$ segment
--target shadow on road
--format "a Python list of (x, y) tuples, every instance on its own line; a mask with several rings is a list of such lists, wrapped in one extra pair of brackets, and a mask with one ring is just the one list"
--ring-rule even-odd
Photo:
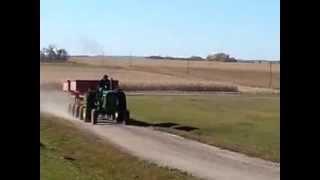
[(189, 131), (197, 130), (199, 128), (189, 126), (185, 126), (175, 123), (168, 122), (164, 123), (150, 123), (134, 119), (129, 119), (131, 120), (127, 121), (127, 125), (137, 126), (142, 127), (155, 127), (164, 128), (168, 128), (184, 131), (190, 132)]

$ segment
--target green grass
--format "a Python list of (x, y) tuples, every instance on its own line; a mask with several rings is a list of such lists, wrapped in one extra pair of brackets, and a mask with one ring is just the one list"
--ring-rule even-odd
[[(152, 124), (157, 123), (176, 123), (180, 125), (167, 128), (160, 127), (160, 129), (174, 133), (203, 142), (250, 155), (273, 161), (279, 162), (280, 156), (280, 105), (279, 96), (265, 95), (228, 95), (204, 96), (128, 96), (128, 104), (131, 115), (134, 119)], [(180, 126), (189, 126), (199, 129), (188, 131), (174, 129)]]
[(40, 139), (42, 146), (40, 146), (40, 175), (42, 180), (92, 180), (96, 179), (121, 180), (130, 180), (134, 179), (147, 180), (173, 179), (174, 180), (195, 179), (195, 178), (177, 170), (161, 167), (155, 165), (139, 159), (120, 151), (104, 140), (102, 140), (93, 135), (88, 132), (81, 131), (69, 122), (47, 114), (41, 114)]

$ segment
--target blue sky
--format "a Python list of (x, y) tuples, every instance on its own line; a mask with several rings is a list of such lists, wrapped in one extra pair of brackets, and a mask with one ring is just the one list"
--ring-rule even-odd
[(261, 59), (280, 60), (280, 0), (176, 0), (70, 0), (41, 0), (40, 21), (40, 43), (42, 47), (52, 44), (66, 49), (71, 54), (84, 54), (127, 55), (146, 56), (151, 55), (174, 56), (188, 56), (197, 55), (205, 57), (210, 53), (223, 52), (228, 53), (234, 57), (242, 59)]

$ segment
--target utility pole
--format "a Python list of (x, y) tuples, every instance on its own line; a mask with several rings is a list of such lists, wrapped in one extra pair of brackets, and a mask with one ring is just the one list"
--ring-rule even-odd
[(272, 62), (270, 62), (269, 65), (269, 72), (270, 76), (269, 83), (269, 88), (272, 88)]
[(132, 52), (130, 50), (129, 61), (129, 67), (133, 66), (132, 65)]
[(189, 59), (187, 59), (187, 74), (189, 74)]
[(102, 65), (105, 66), (104, 51), (102, 49)]

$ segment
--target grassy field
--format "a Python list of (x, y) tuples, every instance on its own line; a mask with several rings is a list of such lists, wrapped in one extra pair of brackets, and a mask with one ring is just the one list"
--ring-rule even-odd
[(82, 132), (70, 123), (53, 116), (45, 114), (41, 114), (40, 143), (40, 176), (42, 180), (67, 180), (71, 179), (76, 180), (98, 180), (102, 179), (115, 180), (127, 180), (138, 179), (143, 180), (172, 179), (176, 180), (195, 179), (195, 178), (179, 171), (156, 166), (145, 161), (140, 160), (118, 150), (106, 142), (99, 139), (91, 134)]
[(128, 96), (128, 105), (133, 119), (132, 124), (143, 126), (148, 126), (152, 125), (163, 130), (179, 134), (183, 136), (228, 149), (269, 160), (279, 162), (280, 158), (280, 109), (279, 96), (266, 95), (262, 96), (258, 95), (220, 95), (215, 96)]

